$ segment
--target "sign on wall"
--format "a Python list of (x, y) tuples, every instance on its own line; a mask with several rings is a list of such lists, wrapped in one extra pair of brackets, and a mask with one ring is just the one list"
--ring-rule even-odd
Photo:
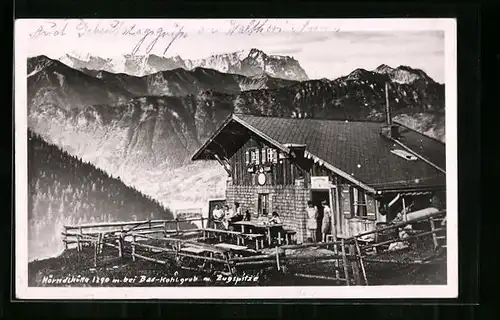
[(331, 184), (328, 176), (318, 176), (314, 177), (311, 177), (311, 188), (314, 189), (327, 189), (331, 187)]

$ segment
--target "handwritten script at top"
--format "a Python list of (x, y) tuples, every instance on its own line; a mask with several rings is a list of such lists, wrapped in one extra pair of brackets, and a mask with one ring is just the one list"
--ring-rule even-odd
[[(63, 37), (71, 34), (81, 38), (92, 35), (97, 36), (116, 36), (137, 37), (138, 39), (130, 53), (135, 56), (140, 51), (144, 51), (147, 55), (156, 47), (159, 42), (167, 41), (163, 53), (164, 56), (175, 41), (188, 37), (188, 33), (183, 25), (176, 23), (167, 28), (162, 27), (152, 28), (142, 28), (135, 23), (118, 20), (100, 20), (96, 22), (82, 20), (76, 21), (65, 21), (48, 21), (38, 25), (34, 32), (29, 34), (30, 38), (35, 39), (46, 37)], [(261, 20), (255, 19), (253, 20), (244, 22), (237, 20), (230, 20), (228, 26), (221, 30), (217, 27), (204, 26), (196, 30), (188, 32), (191, 34), (211, 34), (220, 33), (230, 35), (245, 35), (288, 32), (294, 33), (313, 32), (338, 32), (340, 28), (335, 28), (315, 25), (309, 20), (298, 24), (286, 21), (286, 25), (291, 25), (285, 28), (270, 23), (269, 20)]]

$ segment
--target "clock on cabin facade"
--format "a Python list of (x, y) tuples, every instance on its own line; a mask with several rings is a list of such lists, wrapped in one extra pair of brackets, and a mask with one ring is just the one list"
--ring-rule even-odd
[(265, 185), (267, 179), (265, 173), (262, 172), (258, 174), (257, 180), (259, 185)]

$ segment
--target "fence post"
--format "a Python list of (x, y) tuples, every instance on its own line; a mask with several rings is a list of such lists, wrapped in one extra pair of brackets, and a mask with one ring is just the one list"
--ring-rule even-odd
[[(84, 238), (83, 237), (82, 227), (79, 227), (79, 236), (76, 237), (80, 238)], [(78, 251), (82, 251), (82, 243), (79, 241), (77, 241), (78, 249)]]
[(66, 226), (64, 226), (64, 235), (63, 242), (64, 240), (65, 250), (69, 249), (68, 248), (68, 242), (67, 233), (68, 231)]
[(165, 220), (163, 224), (164, 224), (164, 236), (167, 237), (167, 223)]
[(135, 251), (136, 247), (135, 249), (136, 236), (134, 235), (133, 234), (131, 246), (132, 246), (132, 260), (135, 261), (136, 259), (135, 255)]
[(98, 254), (102, 253), (102, 251), (103, 243), (102, 245), (103, 239), (103, 234), (100, 232), (98, 235), (98, 241), (97, 246), (98, 250)]
[(361, 266), (362, 271), (365, 284), (366, 285), (368, 285), (368, 281), (366, 271), (364, 265), (362, 252), (359, 245), (358, 239), (355, 236), (355, 243), (357, 252), (359, 255), (359, 262)]
[(345, 276), (346, 284), (348, 286), (350, 286), (349, 272), (348, 270), (347, 259), (346, 255), (345, 244), (344, 239), (341, 239), (341, 246), (343, 263), (343, 267)]
[(277, 270), (280, 271), (280, 262), (279, 257), (278, 246), (275, 247), (276, 258)]
[(118, 253), (120, 258), (124, 257), (123, 256), (123, 239), (121, 234), (117, 240), (118, 248)]
[(98, 247), (97, 241), (95, 241), (93, 242), (94, 246), (94, 267), (98, 266), (97, 265), (97, 261)]
[(81, 251), (80, 240), (80, 235), (77, 234), (76, 236), (77, 244), (77, 252), (80, 252)]
[(435, 225), (433, 217), (429, 218), (430, 225), (432, 233), (432, 237), (434, 246), (434, 249), (437, 249), (438, 247), (438, 243), (436, 234), (435, 229)]
[(357, 285), (361, 283), (361, 279), (359, 267), (355, 254), (354, 245), (350, 244), (352, 245), (349, 245), (349, 254), (353, 256), (353, 258), (351, 262), (351, 264), (353, 271), (353, 275)]
[(339, 255), (338, 244), (336, 240), (334, 243), (334, 253), (336, 257), (335, 260), (334, 265), (335, 263), (335, 276), (336, 278), (340, 278), (339, 267), (340, 266), (339, 262), (340, 258), (337, 256)]

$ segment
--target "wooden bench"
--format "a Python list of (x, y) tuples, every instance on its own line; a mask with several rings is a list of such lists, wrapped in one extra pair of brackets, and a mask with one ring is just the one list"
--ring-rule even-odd
[(284, 239), (287, 245), (292, 243), (293, 241), (294, 243), (294, 238), (297, 232), (294, 230), (289, 229), (285, 229), (279, 233), (278, 236), (278, 241), (281, 246), (281, 233), (284, 233)]
[(242, 237), (249, 239), (251, 241), (255, 241), (256, 250), (259, 250), (259, 248), (264, 248), (264, 244), (265, 236), (264, 234), (252, 233), (245, 234), (247, 233), (243, 234), (242, 233)]

